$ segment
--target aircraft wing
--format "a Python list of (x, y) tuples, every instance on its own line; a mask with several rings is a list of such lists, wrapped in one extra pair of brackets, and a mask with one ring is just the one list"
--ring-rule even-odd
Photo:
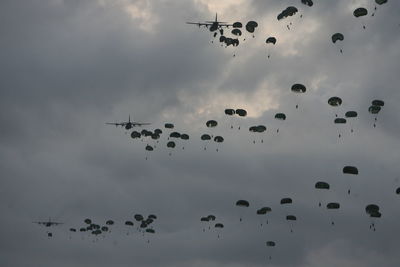
[(119, 123), (107, 123), (109, 122), (105, 123), (109, 125), (122, 126), (124, 126), (128, 123), (123, 122)]
[(188, 24), (198, 25), (199, 27), (202, 26), (209, 26), (213, 24), (211, 23), (204, 23), (196, 22), (198, 23), (194, 22), (185, 22)]
[(132, 122), (132, 126), (138, 126), (149, 125), (152, 123), (144, 123)]
[(219, 23), (219, 25), (217, 26), (222, 27), (229, 27), (233, 26), (233, 24)]

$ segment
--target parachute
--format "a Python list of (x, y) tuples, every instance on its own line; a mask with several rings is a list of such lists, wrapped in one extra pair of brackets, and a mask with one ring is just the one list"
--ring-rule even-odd
[(242, 117), (248, 116), (247, 115), (247, 111), (243, 109), (236, 109), (235, 113)]
[(106, 223), (108, 225), (113, 225), (114, 223), (114, 221), (112, 220), (107, 220)]
[(85, 219), (84, 221), (85, 223), (90, 225), (92, 223), (91, 219)]
[(215, 228), (222, 228), (225, 226), (221, 223), (217, 223), (216, 225), (215, 223)]
[(154, 149), (152, 146), (148, 145), (146, 145), (145, 149), (148, 151), (153, 151)]
[(297, 219), (297, 217), (293, 215), (287, 215), (286, 218), (286, 220), (291, 221), (296, 221)]
[(137, 139), (141, 137), (141, 133), (137, 132), (138, 131), (133, 131), (131, 134), (131, 138), (136, 139)]
[(151, 233), (154, 234), (155, 232), (155, 230), (150, 228), (149, 228), (145, 230), (147, 233)]
[(210, 128), (215, 127), (218, 125), (217, 121), (213, 120), (210, 120), (206, 122), (206, 126)]
[(175, 126), (171, 123), (165, 123), (164, 127), (168, 129), (173, 129), (174, 127)]
[[(355, 111), (348, 111), (345, 113), (345, 117), (348, 118), (356, 118), (358, 115), (359, 114)], [(353, 132), (353, 128), (351, 128), (351, 132)]]
[[(269, 207), (263, 207), (259, 209), (256, 212), (257, 215), (265, 215), (273, 210)], [(262, 222), (261, 221), (260, 225), (263, 226)], [(268, 225), (268, 220), (266, 222)]]
[(302, 84), (294, 84), (293, 86), (292, 84), (291, 90), (292, 92), (299, 93), (305, 93), (306, 91), (306, 87)]
[[(344, 39), (344, 35), (341, 33), (337, 33), (333, 34), (331, 38), (333, 43), (335, 44), (338, 41), (343, 41)], [(342, 45), (339, 46), (340, 49), (340, 53), (343, 53)]]
[[(361, 7), (356, 9), (355, 9), (353, 13), (353, 14), (356, 18), (366, 16), (368, 13), (367, 9)], [(363, 24), (363, 29), (367, 28), (366, 27), (364, 23)]]
[[(249, 205), (250, 205), (248, 201), (244, 200), (239, 200), (236, 202), (236, 206), (241, 207), (249, 207)], [(240, 221), (242, 221), (242, 216), (240, 216)]]
[[(268, 37), (266, 40), (266, 44), (271, 44), (275, 45), (277, 40), (276, 39), (275, 37)], [(268, 58), (270, 58), (270, 52), (268, 48)]]
[(220, 143), (224, 141), (224, 138), (221, 136), (215, 136), (214, 139), (215, 142)]
[(125, 225), (132, 226), (134, 225), (132, 221), (127, 221), (126, 220)]
[(286, 120), (286, 115), (283, 113), (276, 113), (275, 115), (275, 119), (280, 120)]
[(135, 214), (134, 217), (136, 221), (142, 221), (144, 219), (142, 215), (138, 214)]
[(234, 27), (232, 28), (242, 28), (242, 23), (240, 22), (236, 22), (235, 23), (234, 22), (232, 26)]
[(318, 189), (328, 189), (326, 190), (330, 189), (330, 185), (328, 183), (324, 182), (318, 182), (315, 184), (315, 188)]
[(343, 169), (343, 173), (345, 174), (349, 174), (358, 175), (358, 169), (356, 167), (352, 166), (345, 166)]
[[(336, 210), (340, 208), (340, 204), (335, 202), (332, 202), (327, 204), (327, 209), (330, 210)], [(333, 218), (331, 220), (331, 225), (334, 225), (335, 224)]]
[(292, 199), (290, 198), (282, 198), (280, 202), (280, 204), (291, 204), (292, 203)]
[(288, 7), (279, 14), (278, 13), (277, 19), (280, 20), (281, 20), (290, 16), (291, 16), (295, 15), (298, 11), (298, 9), (297, 8), (293, 6), (290, 6)]
[(355, 17), (359, 17), (367, 15), (368, 13), (367, 9), (361, 7), (356, 9), (355, 9), (353, 13), (353, 14)]
[(345, 113), (345, 117), (348, 118), (354, 118), (358, 116), (357, 112), (355, 111), (349, 111)]
[(182, 135), (178, 132), (172, 132), (172, 134), (171, 132), (169, 136), (173, 138), (180, 138), (181, 136)]
[(374, 219), (377, 218), (381, 218), (382, 215), (379, 210), (380, 209), (378, 205), (374, 204), (368, 204), (365, 209), (367, 214), (368, 214), (371, 219), (370, 228), (370, 229), (374, 231), (376, 230), (375, 225)]
[(340, 208), (340, 204), (338, 203), (333, 203), (335, 202), (331, 203), (328, 203), (327, 205), (327, 209), (339, 209)]
[(275, 37), (269, 37), (266, 39), (266, 43), (268, 44), (272, 43), (271, 44), (275, 45), (277, 40), (276, 39)]
[(345, 118), (335, 118), (334, 123), (337, 124), (345, 124), (347, 122)]
[(239, 200), (236, 202), (236, 206), (245, 207), (249, 207), (249, 202), (245, 200)]
[(273, 241), (268, 241), (267, 240), (266, 245), (270, 247), (273, 247), (277, 244)]
[[(254, 21), (249, 21), (246, 25), (245, 27), (248, 32), (250, 33), (254, 33), (255, 29), (256, 28), (258, 27), (258, 23)], [(254, 35), (253, 36), (254, 38)]]
[(344, 39), (344, 37), (342, 33), (336, 33), (334, 34), (333, 34), (331, 38), (332, 38), (332, 42), (335, 43), (338, 41), (343, 41)]
[(231, 116), (235, 114), (235, 110), (233, 109), (225, 109), (225, 111), (224, 111), (226, 115), (230, 115)]
[[(315, 189), (325, 190), (329, 190), (330, 189), (330, 185), (328, 183), (321, 181), (317, 182), (315, 185)], [(321, 201), (320, 199), (318, 206), (319, 205), (320, 208), (321, 206)]]
[(176, 145), (174, 141), (170, 141), (167, 143), (167, 147), (170, 148), (175, 148)]
[[(353, 166), (345, 166), (343, 169), (343, 174), (345, 174), (358, 175), (358, 171), (357, 167)], [(351, 191), (349, 187), (348, 192), (348, 194), (350, 194), (350, 190)]]
[(301, 0), (301, 4), (302, 2), (303, 4), (308, 6), (311, 7), (313, 6), (313, 1), (311, 0)]
[(189, 140), (189, 135), (187, 134), (181, 134), (180, 138), (183, 140)]
[(373, 100), (372, 103), (373, 106), (378, 106), (383, 107), (384, 105), (384, 101), (380, 100)]
[(338, 106), (340, 106), (342, 103), (342, 99), (338, 97), (334, 96), (336, 97), (332, 97), (328, 99), (328, 104), (335, 107)]
[(201, 137), (201, 140), (210, 140), (211, 138), (211, 136), (207, 134), (203, 134)]
[(398, 194), (399, 196), (400, 192), (400, 188), (399, 186), (396, 190), (396, 194)]
[[(276, 245), (277, 244), (273, 241), (267, 241), (266, 244), (267, 247), (275, 247)], [(269, 258), (271, 261), (272, 258), (270, 254)]]
[(241, 36), (242, 34), (241, 30), (240, 30), (236, 28), (232, 30), (231, 33), (236, 36)]
[[(171, 148), (171, 149), (175, 148), (176, 145), (174, 141), (169, 141), (167, 144), (167, 148)], [(171, 156), (171, 152), (169, 152), (169, 156)]]
[(378, 114), (380, 112), (381, 108), (380, 106), (375, 106), (373, 105), (369, 107), (368, 111), (372, 114)]

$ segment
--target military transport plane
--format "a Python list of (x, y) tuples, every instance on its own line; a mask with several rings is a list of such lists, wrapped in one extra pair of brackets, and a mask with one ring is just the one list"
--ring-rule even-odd
[(213, 32), (220, 28), (225, 27), (229, 28), (229, 27), (233, 25), (234, 24), (228, 24), (225, 22), (221, 22), (217, 20), (217, 14), (216, 12), (215, 21), (206, 21), (202, 23), (200, 22), (185, 22), (188, 24), (192, 24), (200, 26), (198, 27), (204, 26), (207, 28), (210, 26), (209, 30), (212, 32)]
[(105, 124), (115, 125), (116, 127), (119, 126), (125, 127), (126, 130), (128, 130), (132, 128), (133, 127), (146, 125), (150, 125), (152, 123), (145, 123), (135, 122), (130, 120), (130, 116), (129, 114), (129, 118), (127, 122), (121, 122), (111, 123), (107, 123)]
[(48, 221), (40, 221), (34, 222), (32, 223), (36, 223), (40, 225), (45, 225), (43, 226), (49, 227), (54, 225), (55, 226), (62, 224), (64, 223), (51, 221), (50, 217)]

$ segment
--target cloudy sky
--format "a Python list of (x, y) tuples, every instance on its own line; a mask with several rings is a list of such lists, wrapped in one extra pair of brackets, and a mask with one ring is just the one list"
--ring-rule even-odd
[[(378, 7), (373, 16), (375, 0), (316, 1), (311, 9), (296, 0), (156, 0), (43, 0), (27, 1), (1, 0), (0, 5), (0, 168), (0, 266), (353, 266), (399, 266), (400, 250), (397, 239), (400, 198), (395, 192), (400, 185), (400, 109), (399, 105), (400, 37), (399, 2), (394, 0)], [(256, 20), (259, 25), (253, 38), (248, 32), (238, 48), (222, 48), (208, 30), (184, 22), (213, 20), (216, 12), (220, 20), (228, 22)], [(127, 120), (129, 115), (136, 121), (151, 122), (150, 131), (160, 127), (164, 132), (159, 142), (131, 139), (129, 131), (104, 124), (108, 122)], [(159, 217), (154, 223), (155, 235), (144, 237), (132, 229), (128, 236), (124, 220), (133, 220), (134, 213), (155, 214)], [(69, 234), (69, 227), (81, 228), (86, 217), (102, 225), (108, 218), (117, 222), (111, 233), (96, 239), (87, 234)], [(190, 141), (178, 141), (175, 149), (167, 149), (165, 122), (175, 123), (175, 130), (190, 134)], [(200, 217), (214, 214), (225, 227), (218, 231), (213, 228), (204, 232)], [(339, 127), (333, 123), (336, 114), (342, 117), (347, 110), (356, 110), (360, 116)], [(49, 229), (31, 222), (50, 218), (65, 223), (51, 229), (54, 238), (49, 239), (46, 234)], [(386, 101), (374, 127), (374, 116), (367, 112), (374, 98)], [(372, 203), (379, 205), (383, 217), (372, 222), (365, 212), (365, 206)], [(291, 18), (277, 22), (276, 16), (289, 5), (295, 5), (300, 11)], [(247, 118), (229, 117), (224, 114), (224, 108), (244, 108), (249, 112)], [(224, 136), (222, 144), (202, 142), (199, 136), (204, 133)], [(342, 168), (347, 165), (358, 166), (359, 176), (343, 175)], [(331, 187), (327, 192), (318, 192), (313, 188), (316, 181), (327, 181)], [(267, 132), (260, 134), (249, 133), (248, 126), (266, 124)], [(369, 10), (367, 17), (355, 18), (352, 11), (361, 5)], [(306, 94), (294, 94), (290, 89), (295, 82), (307, 86)], [(329, 107), (327, 99), (337, 95), (344, 101), (340, 107)], [(272, 213), (264, 217), (255, 214), (262, 205), (272, 207)], [(337, 201), (342, 205), (338, 211), (327, 211), (324, 204)], [(337, 32), (343, 33), (344, 41), (333, 44), (330, 37)], [(238, 198), (250, 201), (250, 208), (235, 207)], [(284, 207), (279, 204), (282, 197), (291, 197), (294, 204)], [(216, 128), (208, 129), (204, 123), (211, 118), (219, 122)], [(276, 121), (273, 116), (278, 112), (286, 113), (287, 121)], [(284, 219), (287, 214), (297, 215), (297, 221), (291, 225)], [(275, 46), (264, 44), (269, 35), (278, 38)], [(151, 152), (145, 152), (146, 143), (157, 147)], [(276, 241), (274, 249), (266, 246), (268, 240)], [(376, 232), (368, 229), (371, 222), (376, 224)]]

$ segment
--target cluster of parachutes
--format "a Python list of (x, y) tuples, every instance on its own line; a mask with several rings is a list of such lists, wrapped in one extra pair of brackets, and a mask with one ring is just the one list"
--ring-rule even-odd
[[(215, 215), (209, 215), (207, 216), (201, 217), (200, 220), (203, 224), (208, 224), (208, 230), (211, 230), (211, 225), (214, 224), (214, 228), (217, 230), (224, 228), (224, 224), (220, 223), (215, 223), (216, 217)], [(205, 225), (203, 228), (203, 232), (205, 232), (207, 227)], [(218, 230), (218, 234), (217, 237), (220, 238), (220, 234)]]
[[(69, 232), (72, 234), (77, 232), (86, 233), (97, 238), (93, 241), (98, 241), (97, 237), (100, 235), (104, 237), (107, 233), (111, 233), (112, 228), (115, 227), (115, 222), (111, 219), (104, 221), (106, 222), (101, 224), (95, 223), (91, 218), (87, 218), (83, 221), (85, 225), (77, 228), (69, 228)], [(128, 227), (127, 235), (129, 235), (131, 228), (135, 225), (134, 221), (139, 224), (136, 230), (144, 235), (145, 233), (154, 234), (155, 232), (152, 226), (153, 222), (157, 219), (157, 216), (153, 214), (148, 215), (147, 218), (144, 217), (140, 214), (134, 214), (134, 220), (127, 220), (122, 224)], [(52, 237), (52, 233), (48, 233), (48, 237)]]

